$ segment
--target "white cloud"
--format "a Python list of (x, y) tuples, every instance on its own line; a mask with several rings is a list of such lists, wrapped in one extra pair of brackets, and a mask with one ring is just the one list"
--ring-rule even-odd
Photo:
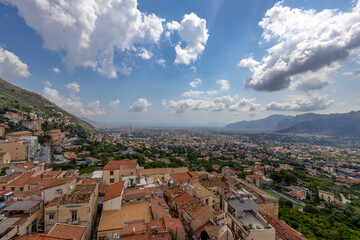
[(197, 88), (200, 84), (201, 86), (202, 80), (198, 78), (197, 78), (196, 78), (188, 84), (190, 85), (190, 86), (194, 88)]
[(169, 31), (170, 29), (171, 33), (172, 31), (177, 30), (180, 28), (180, 24), (178, 22), (174, 21), (170, 22), (169, 21), (166, 25)]
[(165, 67), (166, 60), (162, 59), (164, 58), (159, 58), (161, 59), (156, 60), (157, 64), (158, 64), (163, 67)]
[(221, 79), (219, 81), (218, 79), (216, 83), (220, 85), (220, 89), (221, 91), (225, 91), (229, 90), (230, 85), (229, 82), (229, 81)]
[(80, 0), (76, 1), (68, 0), (50, 0), (34, 1), (12, 0), (1, 0), (17, 7), (20, 16), (24, 18), (26, 24), (33, 28), (42, 38), (44, 42), (43, 47), (47, 49), (61, 53), (65, 53), (63, 61), (70, 71), (76, 66), (89, 67), (110, 78), (116, 78), (118, 72), (121, 72), (118, 66), (114, 65), (114, 51), (123, 52), (127, 50), (132, 51), (136, 44), (154, 43), (158, 42), (163, 31), (163, 24), (164, 20), (155, 15), (141, 12), (137, 7), (137, 0)]
[(347, 76), (359, 76), (360, 74), (360, 69), (354, 69), (353, 71), (349, 72), (344, 72), (343, 74)]
[(205, 92), (199, 91), (188, 90), (190, 91), (183, 93), (183, 96), (186, 97), (193, 98), (197, 98), (201, 97), (204, 93)]
[(28, 78), (31, 74), (29, 73), (27, 64), (23, 63), (15, 54), (0, 47), (0, 77), (6, 80), (11, 80), (21, 78)]
[(188, 65), (193, 62), (197, 60), (199, 55), (201, 55), (204, 50), (209, 36), (208, 31), (206, 27), (206, 20), (198, 17), (194, 12), (190, 14), (185, 14), (183, 19), (179, 25), (173, 23), (168, 24), (173, 30), (177, 29), (180, 36), (181, 40), (186, 43), (185, 49), (181, 47), (181, 42), (175, 46), (176, 55), (175, 64), (183, 64)]
[(206, 93), (211, 96), (212, 95), (218, 94), (218, 91), (216, 90), (208, 90)]
[(42, 83), (47, 87), (51, 87), (52, 85), (50, 81), (47, 80)]
[(142, 98), (138, 98), (137, 101), (134, 102), (133, 105), (128, 108), (128, 111), (131, 112), (146, 112), (148, 107), (151, 106), (151, 103), (148, 102), (147, 99)]
[(80, 91), (80, 85), (76, 82), (71, 82), (73, 83), (69, 83), (65, 85), (66, 87), (74, 93), (79, 93)]
[[(263, 31), (263, 39), (266, 41), (277, 41), (277, 43), (267, 50), (267, 54), (259, 62), (250, 57), (241, 60), (239, 66), (247, 67), (251, 71), (251, 76), (246, 82), (247, 86), (258, 91), (277, 91), (289, 88), (295, 76), (300, 76), (300, 82), (306, 79), (301, 77), (302, 74), (309, 74), (321, 71), (327, 71), (331, 65), (345, 59), (360, 47), (360, 1), (350, 12), (344, 12), (326, 9), (320, 12), (313, 10), (307, 10), (294, 8), (292, 9), (283, 5), (283, 1), (277, 3), (270, 9), (266, 12), (265, 16), (259, 24)], [(315, 84), (314, 88), (318, 89), (327, 85), (327, 82), (323, 79), (321, 84)], [(303, 90), (309, 90), (309, 86), (305, 86)], [(299, 86), (303, 84), (298, 83)]]
[(302, 96), (296, 97), (290, 101), (282, 103), (274, 102), (271, 103), (266, 105), (266, 110), (277, 111), (292, 111), (307, 112), (312, 111), (323, 110), (331, 106), (331, 105), (334, 101), (333, 100), (329, 100), (327, 95), (323, 96), (315, 94), (311, 94), (313, 95)]
[(79, 98), (71, 97), (72, 98), (67, 98), (59, 94), (59, 92), (55, 89), (49, 87), (45, 87), (42, 91), (42, 95), (46, 98), (54, 103), (60, 107), (76, 115), (81, 116), (86, 116), (105, 115), (105, 113), (104, 109), (100, 107), (100, 103), (101, 102), (97, 101), (90, 103), (85, 107), (83, 103), (82, 102), (81, 103)]
[(167, 104), (167, 102), (164, 98), (162, 101), (162, 106), (166, 106)]
[(61, 72), (61, 70), (57, 67), (53, 67), (51, 70), (56, 73), (57, 73), (57, 74)]
[(242, 98), (241, 100), (237, 95), (233, 97), (229, 96), (224, 96), (213, 99), (195, 99), (189, 98), (178, 101), (169, 101), (169, 104), (165, 107), (171, 108), (175, 108), (177, 113), (181, 113), (188, 109), (196, 111), (201, 110), (213, 112), (220, 111), (224, 111), (226, 110), (231, 112), (236, 111), (249, 111), (257, 107), (255, 103), (256, 98), (250, 99)]
[(144, 48), (140, 48), (139, 50), (139, 54), (138, 52), (137, 56), (140, 56), (142, 59), (147, 60), (151, 59), (153, 55), (152, 52), (151, 52)]
[(109, 105), (109, 106), (113, 107), (117, 107), (120, 103), (120, 100), (118, 99), (115, 100), (110, 102)]

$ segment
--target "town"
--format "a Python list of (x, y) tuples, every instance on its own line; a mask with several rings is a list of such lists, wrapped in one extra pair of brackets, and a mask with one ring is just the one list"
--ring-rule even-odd
[(0, 189), (0, 239), (174, 239), (178, 240), (193, 239), (259, 239), (287, 239), (291, 240), (312, 239), (357, 239), (360, 235), (360, 152), (353, 148), (343, 148), (297, 143), (285, 143), (272, 140), (259, 140), (234, 132), (216, 129), (135, 127), (99, 126), (96, 131), (79, 134), (71, 129), (77, 124), (60, 112), (47, 117), (42, 112), (3, 111), (0, 120), (0, 162), (1, 166)]

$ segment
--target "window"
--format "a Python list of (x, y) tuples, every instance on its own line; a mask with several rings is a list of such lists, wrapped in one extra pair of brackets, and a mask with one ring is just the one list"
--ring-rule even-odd
[(204, 200), (206, 201), (206, 205), (210, 204), (209, 203), (209, 199)]
[(73, 222), (77, 221), (77, 211), (73, 211), (71, 212), (72, 216), (71, 221)]
[(11, 191), (15, 191), (15, 187), (11, 187)]
[(53, 220), (55, 215), (53, 214), (49, 214), (49, 220)]
[(20, 191), (23, 191), (25, 189), (22, 187), (20, 187)]
[(114, 171), (110, 171), (110, 174), (111, 176), (114, 175)]
[(110, 179), (110, 183), (114, 183), (114, 179), (112, 179), (114, 178)]

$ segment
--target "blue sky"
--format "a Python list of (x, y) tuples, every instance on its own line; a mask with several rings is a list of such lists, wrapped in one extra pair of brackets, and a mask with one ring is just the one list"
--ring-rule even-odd
[(359, 110), (360, 98), (359, 92), (360, 58), (360, 4), (356, 1), (304, 1), (286, 0), (282, 2), (257, 0), (249, 1), (192, 0), (184, 1), (148, 0), (144, 1), (128, 0), (107, 0), (101, 2), (97, 0), (61, 1), (42, 1), (0, 0), (0, 76), (16, 85), (41, 94), (65, 109), (79, 116), (85, 116), (95, 121), (170, 124), (206, 124), (210, 122), (229, 122), (262, 118), (272, 114), (299, 114), (309, 112), (327, 113)]

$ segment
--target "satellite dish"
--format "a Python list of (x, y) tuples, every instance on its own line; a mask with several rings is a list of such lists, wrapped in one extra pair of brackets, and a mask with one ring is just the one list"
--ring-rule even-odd
[(71, 185), (70, 187), (71, 191), (73, 189), (73, 185)]

